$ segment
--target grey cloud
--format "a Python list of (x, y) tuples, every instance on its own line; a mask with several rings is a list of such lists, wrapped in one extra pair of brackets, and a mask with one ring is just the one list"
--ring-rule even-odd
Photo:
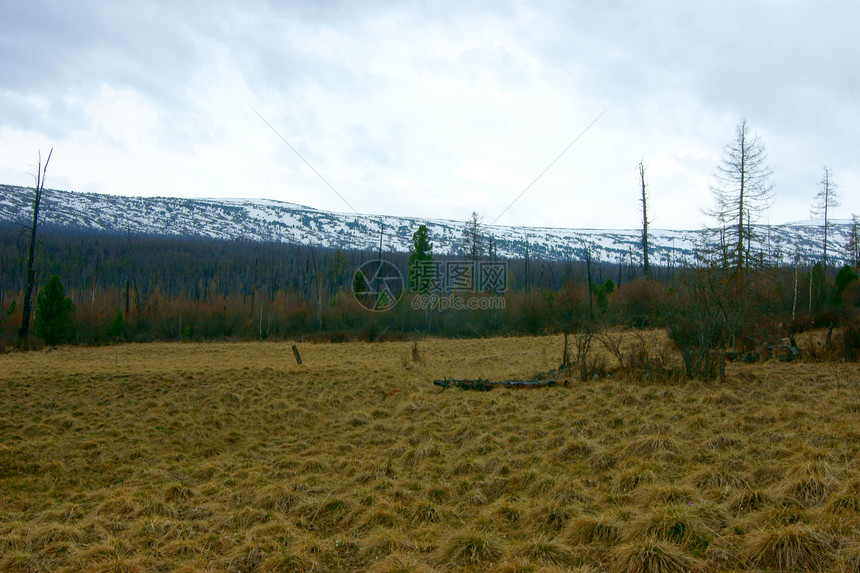
[[(0, 3), (0, 123), (57, 137), (86, 125), (80, 107), (97, 96), (102, 86), (132, 90), (159, 110), (166, 132), (160, 135), (169, 145), (204, 139), (207, 118), (198, 109), (196, 82), (226, 62), (258, 97), (262, 113), (319, 168), (339, 155), (354, 162), (382, 166), (420, 164), (424, 158), (407, 157), (416, 141), (449, 154), (444, 141), (426, 141), (436, 133), (481, 134), (489, 140), (526, 110), (487, 106), (486, 114), (470, 99), (442, 104), (397, 100), (421, 89), (420, 82), (438, 80), (501, 93), (530, 93), (519, 88), (538, 82), (551, 85), (554, 96), (569, 94), (572, 106), (606, 106), (627, 135), (640, 129), (643, 142), (649, 140), (648, 129), (662, 132), (650, 140), (665, 142), (675, 130), (688, 139), (715, 143), (716, 154), (732, 135), (713, 132), (720, 124), (697, 125), (697, 113), (747, 120), (767, 136), (778, 176), (790, 186), (810, 172), (797, 164), (797, 157), (808, 157), (816, 178), (822, 162), (843, 173), (856, 162), (856, 134), (860, 129), (860, 43), (854, 30), (860, 18), (860, 5), (854, 2), (638, 2), (634, 0), (513, 2), (362, 2), (248, 1), (131, 2), (38, 0)], [(321, 94), (348, 120), (322, 134), (326, 110), (315, 94)], [(388, 106), (385, 116), (348, 115), (353, 104), (357, 110)], [(409, 60), (392, 52), (388, 68), (384, 52), (405, 43)], [(426, 44), (421, 41), (429, 38), (456, 46)], [(373, 68), (362, 60), (365, 54), (376, 57)], [(334, 141), (340, 147), (325, 150), (319, 146)], [(45, 105), (33, 105), (31, 96), (38, 96)], [(463, 158), (443, 157), (455, 165)], [(645, 154), (665, 151), (645, 148)]]
[(92, 99), (104, 85), (117, 89), (130, 89), (166, 107), (187, 104), (181, 86), (204, 56), (183, 26), (158, 4), (133, 4), (72, 2), (29, 2), (25, 3), (5, 3), (0, 35), (5, 38), (0, 46), (0, 74), (3, 90), (8, 94), (17, 94), (19, 101), (31, 95), (46, 99), (49, 105), (47, 111), (20, 105), (8, 122), (19, 127), (41, 128), (48, 134), (59, 137), (85, 122), (80, 110), (69, 110), (67, 100), (70, 95), (83, 102)]
[(646, 97), (667, 87), (681, 88), (707, 103), (733, 112), (744, 109), (765, 115), (805, 85), (825, 86), (842, 98), (857, 98), (857, 66), (846, 63), (860, 59), (860, 50), (853, 27), (860, 18), (860, 8), (847, 3), (821, 5), (810, 3), (718, 2), (701, 3), (663, 2), (625, 2), (591, 10), (583, 10), (581, 3), (573, 3), (553, 25), (549, 37), (535, 41), (544, 58), (562, 70), (578, 73), (591, 90), (612, 100), (628, 101), (637, 97)]

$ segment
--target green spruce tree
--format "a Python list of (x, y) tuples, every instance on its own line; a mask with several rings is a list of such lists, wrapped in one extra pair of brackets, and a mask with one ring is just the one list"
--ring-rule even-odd
[(54, 274), (49, 281), (38, 293), (34, 323), (37, 336), (41, 337), (49, 345), (53, 346), (64, 342), (68, 336), (74, 311), (74, 306), (70, 298), (66, 297), (63, 286), (58, 276)]
[(127, 324), (124, 318), (121, 310), (118, 310), (115, 318), (112, 322), (110, 328), (110, 332), (113, 337), (117, 339), (124, 338)]
[(409, 266), (410, 288), (415, 292), (427, 293), (429, 289), (429, 285), (415, 279), (427, 276), (418, 269), (423, 265), (426, 265), (432, 261), (432, 244), (429, 240), (429, 233), (426, 225), (422, 225), (413, 233), (412, 244), (409, 248), (410, 255), (409, 260)]

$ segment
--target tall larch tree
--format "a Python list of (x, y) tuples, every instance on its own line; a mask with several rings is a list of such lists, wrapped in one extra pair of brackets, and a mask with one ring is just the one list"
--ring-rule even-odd
[(734, 139), (727, 146), (717, 167), (711, 189), (714, 206), (704, 211), (717, 222), (715, 232), (722, 233), (719, 257), (724, 269), (733, 269), (740, 276), (750, 264), (750, 250), (755, 234), (754, 225), (771, 205), (773, 198), (773, 186), (770, 181), (772, 173), (766, 164), (767, 156), (764, 144), (757, 136), (751, 133), (745, 119), (737, 125)]
[(832, 170), (824, 165), (822, 177), (819, 183), (820, 189), (815, 198), (811, 211), (812, 217), (823, 217), (823, 251), (822, 264), (826, 276), (827, 265), (828, 235), (830, 224), (830, 210), (841, 205), (840, 200), (837, 190), (837, 185), (834, 180)]

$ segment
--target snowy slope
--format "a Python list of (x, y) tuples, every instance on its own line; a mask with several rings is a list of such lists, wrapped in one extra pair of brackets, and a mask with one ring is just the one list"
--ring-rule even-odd
[[(40, 219), (51, 224), (120, 232), (129, 231), (157, 235), (190, 236), (308, 244), (317, 246), (377, 250), (382, 226), (384, 250), (407, 251), (413, 233), (420, 224), (427, 224), (435, 253), (457, 253), (461, 245), (463, 221), (326, 212), (290, 203), (263, 199), (196, 199), (128, 197), (54, 190), (45, 190)], [(528, 249), (530, 258), (548, 260), (579, 260), (587, 246), (591, 248), (594, 259), (639, 263), (639, 229), (616, 230), (487, 226), (483, 230), (494, 239), (499, 256), (522, 258)], [(815, 260), (820, 256), (823, 228), (820, 222), (807, 221), (759, 228), (764, 243), (759, 247), (769, 258), (790, 262), (797, 253), (802, 260)], [(694, 262), (696, 250), (704, 244), (703, 231), (653, 229), (650, 233), (652, 264)], [(0, 184), (0, 221), (24, 224), (32, 217), (33, 189)], [(843, 220), (832, 224), (829, 242), (833, 259), (840, 262), (850, 223)]]

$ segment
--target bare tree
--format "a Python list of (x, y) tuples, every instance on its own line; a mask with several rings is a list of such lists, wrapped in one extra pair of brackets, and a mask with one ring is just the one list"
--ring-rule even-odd
[(592, 262), (591, 245), (586, 243), (584, 250), (584, 261), (586, 265), (586, 271), (588, 291), (589, 315), (589, 320), (594, 321), (594, 310), (592, 292), (593, 287), (592, 274)]
[(668, 323), (668, 334), (681, 353), (688, 378), (716, 378), (725, 379), (725, 361), (728, 348), (738, 349), (744, 346), (745, 339), (762, 327), (763, 317), (756, 313), (757, 294), (755, 288), (755, 280), (739, 281), (713, 269), (690, 269), (684, 274), (677, 296), (669, 310)]
[(643, 254), (643, 272), (646, 279), (651, 279), (651, 274), (649, 260), (648, 227), (650, 223), (647, 213), (647, 197), (645, 175), (645, 169), (644, 162), (640, 161), (638, 165), (641, 185), (641, 196), (640, 200), (642, 208), (642, 231), (641, 238)]
[(571, 335), (581, 330), (585, 330), (585, 325), (589, 323), (586, 301), (589, 294), (584, 286), (569, 279), (552, 299), (554, 303), (552, 317), (558, 323), (563, 335), (563, 346), (562, 359), (559, 369), (569, 371), (572, 365), (569, 340)]
[(46, 173), (53, 149), (51, 149), (43, 166), (41, 159), (41, 152), (39, 152), (36, 172), (34, 176), (36, 180), (32, 227), (30, 229), (30, 240), (27, 265), (27, 279), (22, 316), (22, 324), (19, 330), (19, 345), (26, 346), (28, 340), (32, 310), (32, 296), (35, 280), (34, 261), (38, 219), (41, 200), (44, 189)]
[(753, 224), (771, 204), (773, 196), (773, 187), (770, 181), (771, 171), (766, 165), (767, 158), (764, 143), (756, 136), (750, 133), (745, 119), (737, 125), (734, 140), (726, 147), (715, 174), (715, 182), (711, 188), (715, 206), (703, 212), (715, 219), (717, 232), (724, 232), (721, 242), (726, 248), (719, 253), (723, 267), (727, 269), (733, 268), (739, 276), (749, 265), (749, 251), (755, 230)]
[(849, 228), (849, 233), (848, 240), (846, 244), (846, 249), (848, 258), (851, 265), (857, 267), (860, 262), (860, 228), (858, 228), (858, 216), (852, 213), (851, 224)]
[(824, 165), (822, 178), (819, 183), (821, 187), (815, 198), (811, 211), (813, 217), (819, 217), (823, 216), (824, 222), (823, 257), (822, 265), (826, 275), (827, 263), (827, 255), (829, 220), (829, 209), (840, 206), (839, 196), (837, 192), (837, 185), (833, 180), (833, 171)]

